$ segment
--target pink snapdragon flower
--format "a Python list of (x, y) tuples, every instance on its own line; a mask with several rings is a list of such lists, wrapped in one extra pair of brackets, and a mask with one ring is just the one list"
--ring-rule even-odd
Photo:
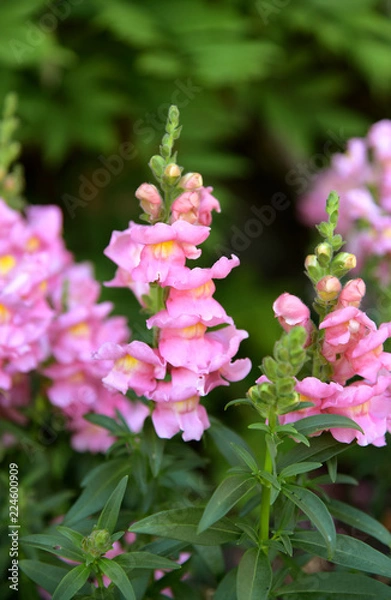
[(378, 446), (385, 445), (385, 434), (387, 430), (387, 420), (390, 414), (391, 400), (390, 390), (391, 379), (389, 373), (385, 376), (380, 375), (377, 382), (373, 385), (365, 381), (357, 381), (345, 387), (336, 395), (324, 400), (323, 407), (325, 411), (348, 417), (357, 423), (362, 429), (363, 433), (355, 429), (336, 428), (330, 430), (334, 438), (343, 443), (349, 443), (355, 439), (359, 445), (364, 446), (371, 444)]
[(118, 267), (114, 279), (104, 284), (108, 287), (125, 287), (130, 288), (142, 306), (143, 304), (142, 296), (149, 295), (150, 287), (148, 282), (136, 281), (132, 278), (133, 269), (139, 265), (141, 252), (143, 248), (143, 244), (135, 243), (131, 238), (131, 230), (136, 224), (130, 220), (128, 229), (124, 230), (123, 232), (113, 231), (109, 244), (103, 253), (114, 262)]
[(359, 340), (365, 337), (372, 331), (376, 331), (376, 324), (361, 310), (353, 306), (347, 306), (347, 307), (335, 310), (328, 314), (319, 325), (319, 330), (325, 330), (325, 334), (322, 352), (329, 362), (333, 362), (337, 360), (337, 356), (356, 346)]
[(141, 207), (147, 215), (149, 215), (152, 220), (156, 220), (159, 216), (162, 208), (163, 202), (162, 198), (156, 186), (147, 183), (143, 183), (135, 192), (135, 196), (139, 199)]
[(145, 245), (140, 254), (140, 262), (132, 271), (131, 275), (134, 280), (146, 283), (159, 282), (161, 286), (170, 285), (170, 279), (185, 266), (186, 259), (197, 259), (202, 252), (196, 246), (204, 241), (209, 235), (209, 228), (207, 227), (193, 225), (183, 220), (179, 220), (170, 225), (161, 222), (151, 226), (136, 225), (132, 228), (131, 235), (132, 241)]
[(195, 395), (180, 401), (157, 403), (152, 414), (152, 419), (157, 435), (162, 438), (170, 438), (182, 430), (182, 437), (184, 441), (194, 440), (199, 441), (205, 429), (209, 428), (210, 424), (206, 410), (199, 402), (199, 397)]
[(196, 187), (198, 182), (195, 174), (190, 174), (193, 176), (188, 179), (185, 184), (186, 191), (176, 198), (173, 203), (171, 209), (171, 221), (184, 220), (190, 223), (208, 226), (212, 223), (212, 211), (221, 212), (219, 201), (211, 194), (214, 188), (210, 187), (206, 188), (202, 186)]
[[(347, 242), (347, 250), (356, 254), (358, 267), (365, 265), (371, 257), (376, 257), (380, 267), (383, 260), (388, 260), (391, 253), (390, 233), (391, 229), (391, 178), (390, 143), (391, 120), (384, 119), (373, 125), (365, 138), (348, 140), (346, 152), (335, 154), (332, 158), (330, 167), (322, 171), (315, 177), (310, 189), (299, 202), (299, 214), (302, 221), (311, 226), (325, 219), (324, 201), (332, 188), (340, 195), (339, 219), (337, 231), (343, 235)], [(373, 272), (380, 283), (390, 284), (389, 269), (379, 269)]]
[(357, 278), (348, 281), (343, 287), (339, 295), (338, 299), (337, 308), (345, 308), (348, 306), (353, 306), (357, 308), (360, 306), (362, 298), (364, 297), (366, 290), (365, 282), (361, 278)]
[(324, 403), (327, 399), (336, 397), (344, 389), (340, 384), (332, 382), (329, 383), (320, 381), (317, 377), (307, 377), (302, 380), (297, 382), (295, 386), (295, 390), (299, 395), (300, 402), (311, 402), (314, 406), (296, 410), (280, 416), (280, 422), (283, 424), (291, 423), (306, 417), (317, 415), (323, 413)]
[(310, 318), (310, 310), (297, 296), (287, 293), (282, 293), (273, 304), (273, 311), (283, 329), (288, 332), (295, 326), (301, 326), (305, 328), (307, 332), (307, 343), (309, 343), (312, 330), (313, 330), (313, 324)]
[(152, 348), (143, 342), (139, 341), (134, 341), (130, 343), (121, 345), (109, 342), (105, 343), (93, 356), (98, 359), (109, 360), (113, 362), (113, 366), (107, 376), (103, 378), (103, 382), (109, 389), (118, 390), (124, 394), (130, 388), (134, 390), (138, 395), (143, 395), (154, 390), (156, 386), (156, 379), (160, 379), (164, 378), (166, 370), (165, 360), (159, 355), (158, 351)]

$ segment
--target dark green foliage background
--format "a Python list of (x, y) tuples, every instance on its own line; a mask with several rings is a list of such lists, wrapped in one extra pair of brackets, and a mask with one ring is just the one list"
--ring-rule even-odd
[[(391, 75), (391, 0), (147, 0), (17, 0), (0, 0), (0, 101), (12, 89), (19, 95), (20, 137), (23, 143), (22, 162), (25, 168), (27, 196), (29, 203), (55, 203), (63, 208), (67, 244), (78, 259), (93, 261), (99, 281), (112, 278), (115, 266), (102, 255), (113, 229), (124, 229), (130, 219), (138, 219), (139, 209), (133, 193), (141, 182), (152, 180), (146, 162), (158, 149), (169, 104), (178, 103), (184, 132), (178, 146), (180, 163), (188, 171), (199, 171), (221, 201), (223, 212), (214, 218), (213, 233), (205, 245), (202, 264), (209, 265), (219, 256), (219, 248), (233, 249), (240, 257), (243, 265), (217, 286), (217, 296), (240, 327), (248, 330), (251, 338), (242, 344), (241, 355), (252, 357), (254, 368), (247, 381), (213, 393), (206, 406), (211, 413), (220, 411), (228, 400), (242, 396), (259, 374), (257, 367), (280, 333), (270, 306), (276, 297), (285, 290), (310, 300), (310, 288), (304, 277), (302, 265), (312, 235), (296, 221), (297, 197), (308, 189), (311, 177), (329, 162), (330, 153), (342, 150), (348, 137), (364, 135), (372, 121), (390, 117)], [(80, 198), (81, 181), (95, 182), (106, 161), (118, 153), (125, 143), (133, 149), (133, 156), (101, 185), (82, 206), (76, 206), (73, 216), (67, 209), (66, 197)], [(284, 193), (290, 205), (253, 238), (236, 242), (254, 216), (252, 208), (269, 205), (274, 194)], [(114, 300), (116, 312), (127, 315), (137, 338), (144, 327), (135, 301), (126, 290), (103, 291), (103, 298)], [(247, 408), (230, 409), (225, 417), (237, 425), (237, 414), (246, 422)], [(363, 477), (371, 472), (371, 457), (359, 466)], [(377, 470), (382, 469), (380, 455), (386, 460), (386, 452), (376, 453)]]

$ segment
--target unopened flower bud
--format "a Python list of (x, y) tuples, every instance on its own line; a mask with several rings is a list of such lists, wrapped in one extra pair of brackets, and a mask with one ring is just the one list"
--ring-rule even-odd
[(105, 529), (96, 529), (88, 536), (83, 539), (82, 546), (83, 550), (93, 556), (98, 557), (104, 554), (112, 548), (111, 537), (109, 531)]
[(163, 175), (163, 173), (165, 166), (165, 162), (164, 160), (161, 156), (157, 155), (153, 155), (150, 160), (149, 165), (155, 175), (159, 178)]
[(147, 215), (148, 215), (153, 219), (157, 219), (160, 213), (162, 205), (162, 199), (158, 190), (153, 184), (144, 183), (135, 191), (135, 196), (139, 199), (141, 207)]
[(327, 266), (329, 263), (331, 259), (333, 252), (332, 247), (326, 242), (324, 242), (320, 244), (315, 248), (316, 255), (318, 259), (319, 264), (323, 267)]
[(338, 301), (338, 306), (342, 307), (353, 306), (357, 308), (360, 306), (361, 301), (364, 296), (366, 291), (366, 287), (364, 281), (360, 278), (350, 280), (346, 283), (341, 292)]
[(188, 173), (182, 177), (179, 183), (179, 187), (186, 190), (192, 191), (197, 189), (203, 186), (203, 180), (201, 174), (197, 173)]
[(180, 177), (181, 175), (181, 171), (180, 167), (176, 164), (175, 163), (171, 163), (166, 166), (166, 167), (164, 171), (164, 177), (170, 180), (174, 180)]
[(338, 278), (331, 275), (327, 275), (317, 282), (316, 289), (319, 298), (323, 301), (328, 302), (336, 299), (340, 292), (342, 287), (340, 282)]
[(317, 259), (316, 255), (312, 254), (311, 255), (307, 255), (307, 256), (304, 263), (306, 269), (308, 269), (310, 267), (319, 267), (318, 259)]
[(357, 261), (356, 256), (353, 254), (345, 252), (340, 252), (333, 260), (331, 266), (331, 270), (333, 274), (339, 277), (344, 275), (356, 267)]

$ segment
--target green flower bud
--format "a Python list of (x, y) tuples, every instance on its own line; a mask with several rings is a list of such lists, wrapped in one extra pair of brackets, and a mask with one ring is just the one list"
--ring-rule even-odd
[(333, 260), (331, 264), (331, 270), (332, 274), (338, 277), (341, 277), (346, 274), (352, 269), (356, 268), (357, 261), (356, 256), (353, 254), (345, 252), (339, 252)]
[(83, 539), (82, 544), (82, 549), (92, 557), (100, 557), (112, 548), (111, 537), (109, 531), (102, 529), (96, 529), (88, 536)]
[(154, 155), (150, 160), (149, 165), (151, 169), (157, 178), (160, 179), (163, 175), (164, 170), (166, 165), (164, 160), (161, 156), (157, 155)]
[(319, 264), (323, 267), (327, 267), (329, 264), (331, 260), (333, 254), (333, 250), (329, 243), (325, 242), (320, 243), (315, 249), (315, 252), (318, 259)]

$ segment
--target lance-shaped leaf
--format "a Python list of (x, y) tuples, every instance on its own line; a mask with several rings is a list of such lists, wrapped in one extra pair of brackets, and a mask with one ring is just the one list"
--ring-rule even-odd
[(302, 462), (300, 463), (295, 463), (284, 468), (279, 475), (279, 479), (283, 479), (301, 474), (320, 468), (322, 465), (322, 463), (316, 462)]
[(84, 518), (102, 509), (102, 508), (109, 497), (113, 489), (124, 476), (128, 473), (130, 468), (128, 459), (122, 458), (108, 461), (91, 470), (81, 484), (86, 486), (82, 493), (66, 515), (64, 519), (64, 525), (70, 526)]
[(21, 543), (29, 545), (46, 551), (61, 557), (78, 562), (82, 562), (84, 559), (84, 555), (81, 548), (77, 548), (74, 543), (61, 535), (41, 534), (30, 534), (32, 535), (25, 536), (20, 539)]
[(126, 490), (128, 480), (128, 476), (123, 477), (114, 490), (106, 503), (99, 517), (97, 525), (97, 529), (107, 529), (111, 535), (115, 528), (117, 522), (121, 504)]
[(290, 485), (286, 484), (283, 488), (284, 495), (297, 506), (309, 518), (312, 523), (318, 530), (322, 536), (326, 544), (328, 552), (328, 559), (332, 557), (336, 547), (336, 532), (334, 523), (329, 511), (323, 501), (315, 494), (309, 490), (295, 485)]
[(362, 432), (361, 427), (351, 419), (342, 415), (332, 414), (321, 414), (303, 418), (295, 422), (294, 425), (297, 431), (306, 436), (311, 435), (315, 433), (334, 428), (345, 428), (354, 429)]
[(214, 492), (207, 505), (200, 521), (198, 528), (198, 533), (205, 531), (211, 525), (226, 515), (231, 508), (232, 508), (256, 486), (257, 482), (255, 478), (246, 474), (235, 474), (223, 480)]
[(101, 570), (118, 588), (121, 592), (124, 597), (128, 600), (137, 600), (131, 583), (128, 578), (125, 571), (115, 560), (111, 560), (107, 558), (102, 558), (98, 560), (98, 565)]
[(237, 576), (237, 600), (268, 600), (272, 581), (272, 570), (268, 556), (260, 548), (250, 548), (243, 556), (239, 564)]
[(70, 570), (62, 567), (52, 565), (35, 560), (26, 559), (20, 561), (19, 565), (21, 569), (27, 576), (27, 577), (46, 590), (52, 595), (59, 583)]
[(132, 552), (120, 555), (116, 558), (116, 562), (122, 566), (125, 570), (138, 569), (168, 569), (173, 570), (181, 568), (179, 564), (164, 557), (148, 552), (141, 551), (139, 552)]
[(391, 533), (378, 521), (369, 515), (358, 509), (340, 501), (332, 499), (328, 504), (330, 511), (335, 518), (363, 532), (368, 534), (389, 547), (391, 547)]
[(241, 531), (229, 520), (225, 518), (218, 521), (211, 526), (208, 530), (198, 534), (197, 529), (203, 513), (203, 508), (188, 507), (187, 508), (175, 509), (160, 512), (152, 515), (132, 525), (128, 530), (135, 533), (142, 533), (174, 539), (200, 545), (217, 545), (235, 541), (241, 536)]
[(325, 594), (335, 597), (335, 600), (361, 600), (387, 600), (391, 599), (391, 588), (372, 578), (363, 575), (344, 572), (325, 572), (314, 575), (311, 575), (289, 584), (277, 590), (278, 597), (283, 597), (291, 595), (309, 596), (314, 599)]
[(236, 587), (237, 567), (229, 571), (221, 581), (217, 588), (215, 593), (212, 600), (237, 600)]
[(346, 450), (350, 445), (341, 443), (336, 440), (328, 433), (324, 433), (322, 436), (311, 439), (309, 447), (298, 445), (294, 447), (288, 452), (282, 456), (278, 463), (279, 470), (291, 464), (304, 461), (311, 461), (323, 463), (330, 458)]
[[(389, 577), (391, 572), (391, 559), (362, 541), (343, 534), (337, 534), (336, 548), (333, 556), (330, 562), (349, 568), (387, 577)], [(301, 531), (294, 534), (291, 539), (292, 544), (313, 555), (328, 559), (328, 550), (324, 540), (318, 532), (312, 531)]]
[(69, 571), (61, 581), (53, 593), (52, 600), (71, 600), (86, 582), (90, 574), (90, 569), (83, 564), (76, 567)]
[(211, 418), (211, 427), (207, 430), (207, 434), (211, 436), (218, 449), (225, 458), (229, 464), (233, 466), (242, 464), (241, 460), (233, 449), (231, 444), (233, 443), (246, 449), (251, 454), (251, 449), (245, 441), (235, 432), (221, 423), (215, 418)]

